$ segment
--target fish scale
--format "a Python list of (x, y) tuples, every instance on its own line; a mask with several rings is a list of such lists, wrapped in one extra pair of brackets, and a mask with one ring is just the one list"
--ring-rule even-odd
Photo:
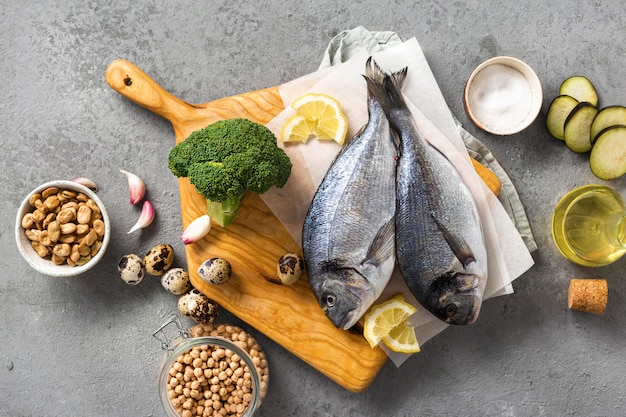
[(487, 279), (487, 252), (475, 201), (451, 162), (421, 136), (400, 91), (407, 69), (393, 76), (385, 77), (382, 90), (374, 90), (392, 128), (400, 138), (401, 155), (397, 171), (396, 244), (396, 256), (400, 271), (408, 287), (419, 302), (434, 315), (451, 324), (468, 324), (474, 322), (478, 316)]
[(374, 98), (370, 91), (373, 84), (381, 84), (384, 74), (370, 58), (366, 65), (366, 81), (368, 85), (368, 123), (346, 143), (329, 168), (314, 197), (304, 222), (302, 246), (310, 285), (323, 311), (335, 326), (346, 329), (352, 327), (380, 295), (389, 281), (395, 265), (394, 217), (395, 211), (395, 177), (397, 149), (390, 130), (389, 123), (380, 105)]

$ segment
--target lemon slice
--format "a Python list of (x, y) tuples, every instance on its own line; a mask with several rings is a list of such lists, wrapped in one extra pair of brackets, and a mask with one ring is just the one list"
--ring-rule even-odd
[(291, 106), (297, 113), (286, 121), (281, 132), (281, 141), (286, 142), (306, 141), (313, 136), (321, 140), (333, 140), (342, 146), (345, 141), (348, 129), (348, 124), (347, 119), (341, 108), (340, 103), (334, 98), (326, 94), (308, 93), (293, 101)]
[(284, 125), (281, 132), (281, 140), (284, 142), (305, 142), (310, 138), (315, 136), (315, 124), (300, 115), (296, 114), (290, 118)]
[(387, 336), (383, 337), (382, 341), (387, 347), (396, 352), (407, 353), (416, 353), (420, 352), (420, 347), (416, 336), (414, 327), (408, 326), (405, 319), (405, 321), (391, 330)]
[(414, 306), (406, 302), (402, 294), (398, 294), (390, 299), (373, 307), (365, 316), (363, 334), (366, 339), (372, 348), (382, 341), (392, 350), (405, 353), (412, 353), (419, 352), (419, 346), (413, 328), (407, 325), (406, 320), (417, 310)]

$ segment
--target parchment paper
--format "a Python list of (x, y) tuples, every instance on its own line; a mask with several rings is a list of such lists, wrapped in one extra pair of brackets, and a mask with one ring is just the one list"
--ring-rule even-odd
[[(440, 150), (455, 166), (477, 202), (488, 251), (488, 280), (484, 299), (513, 292), (512, 282), (532, 266), (534, 262), (522, 238), (499, 201), (482, 181), (473, 168), (455, 123), (422, 51), (416, 39), (412, 38), (398, 45), (374, 54), (375, 61), (386, 71), (395, 71), (408, 66), (408, 74), (403, 90), (421, 134), (434, 146)], [(264, 200), (297, 241), (301, 243), (301, 234), (304, 218), (314, 194), (340, 147), (334, 142), (311, 140), (306, 143), (280, 145), (290, 156), (294, 165), (292, 175), (285, 187), (268, 191), (262, 196)], [(363, 51), (342, 64), (322, 70), (285, 84), (279, 87), (286, 109), (267, 125), (279, 138), (282, 125), (295, 112), (288, 106), (295, 98), (308, 92), (326, 93), (339, 100), (349, 121), (349, 136), (353, 135), (367, 122), (366, 85), (362, 76), (369, 53)], [(386, 299), (399, 292), (404, 293), (407, 300), (416, 306), (418, 310), (410, 319), (421, 345), (444, 330), (448, 325), (432, 315), (417, 302), (396, 270), (380, 300)], [(399, 366), (409, 356), (387, 351), (389, 357)]]

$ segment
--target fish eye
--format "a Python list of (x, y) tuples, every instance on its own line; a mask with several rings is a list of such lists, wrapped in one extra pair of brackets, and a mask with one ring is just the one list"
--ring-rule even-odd
[(336, 296), (333, 294), (327, 294), (325, 297), (325, 303), (327, 306), (328, 307), (332, 307), (335, 305), (336, 301)]
[(446, 304), (445, 311), (447, 317), (452, 317), (456, 314), (458, 307), (456, 303), (451, 303), (447, 305)]

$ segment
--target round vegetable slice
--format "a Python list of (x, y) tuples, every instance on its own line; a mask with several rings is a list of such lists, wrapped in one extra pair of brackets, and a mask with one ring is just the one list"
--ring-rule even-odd
[(600, 179), (605, 180), (612, 180), (620, 177), (626, 173), (626, 127), (617, 127), (606, 129), (598, 138), (592, 149), (590, 156), (590, 167), (593, 174)]
[(580, 102), (574, 109), (566, 119), (564, 129), (564, 139), (567, 146), (570, 150), (579, 153), (584, 153), (590, 151), (592, 147), (590, 133), (591, 125), (599, 110), (593, 105), (587, 102)]
[(597, 138), (605, 129), (616, 126), (626, 126), (626, 106), (615, 105), (606, 107), (600, 110), (594, 119), (592, 124), (590, 133), (592, 144), (597, 140)]
[(588, 102), (597, 107), (598, 101), (598, 95), (595, 88), (589, 79), (583, 76), (578, 75), (567, 78), (561, 85), (559, 91), (559, 95), (568, 95), (576, 99), (580, 102)]
[(564, 140), (564, 129), (565, 121), (572, 111), (579, 103), (579, 101), (568, 95), (560, 95), (554, 99), (548, 109), (546, 119), (546, 125), (550, 134), (557, 139)]

